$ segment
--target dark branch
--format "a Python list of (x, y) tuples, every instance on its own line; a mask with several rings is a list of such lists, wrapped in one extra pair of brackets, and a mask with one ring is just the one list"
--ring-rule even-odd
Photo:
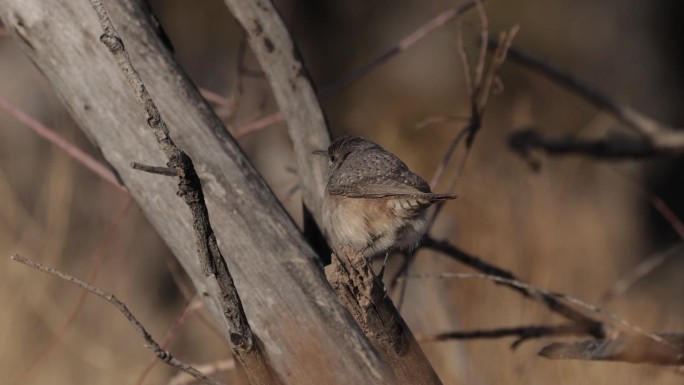
[(166, 167), (160, 166), (153, 166), (141, 164), (142, 163), (132, 162), (131, 165), (132, 168), (138, 170), (154, 174), (162, 175), (167, 176), (180, 176), (177, 170), (173, 168)]
[[(532, 55), (520, 49), (511, 47), (508, 53), (510, 59), (542, 75), (586, 100), (609, 113), (651, 141), (657, 148), (684, 148), (684, 132), (650, 118), (628, 106), (616, 101), (591, 85)], [(491, 40), (487, 43), (490, 49), (495, 49), (497, 42)]]
[(156, 106), (138, 73), (133, 66), (128, 53), (125, 49), (123, 43), (109, 17), (108, 13), (100, 0), (91, 0), (91, 4), (98, 17), (104, 33), (99, 39), (111, 52), (144, 111), (147, 123), (156, 137), (160, 148), (168, 158), (167, 166), (179, 176), (178, 195), (183, 198), (192, 213), (196, 244), (203, 273), (208, 277), (214, 276), (219, 288), (221, 300), (219, 304), (230, 326), (230, 336), (236, 353), (242, 356), (253, 351), (257, 347), (237, 292), (225, 261), (218, 247), (214, 233), (211, 227), (200, 181), (189, 156), (178, 148), (170, 136), (169, 131)]
[(511, 344), (511, 349), (515, 349), (527, 340), (548, 337), (553, 337), (573, 335), (582, 335), (586, 332), (578, 328), (576, 324), (571, 324), (567, 325), (538, 325), (504, 328), (446, 332), (433, 335), (421, 336), (417, 337), (420, 342), (431, 342), (472, 339), (494, 339), (510, 337), (519, 337)]
[(528, 161), (533, 168), (539, 168), (539, 163), (530, 152), (536, 149), (541, 150), (551, 155), (581, 154), (604, 160), (618, 160), (650, 158), (660, 156), (674, 156), (684, 154), (684, 146), (680, 152), (656, 148), (646, 139), (638, 137), (621, 135), (614, 135), (596, 140), (590, 140), (580, 139), (570, 135), (562, 136), (550, 136), (533, 129), (525, 129), (511, 133), (508, 139), (509, 146), (522, 157)]
[(543, 348), (538, 354), (544, 357), (554, 359), (566, 359), (620, 361), (634, 363), (647, 363), (665, 365), (684, 365), (684, 333), (656, 333), (665, 343), (658, 343), (649, 338), (643, 336), (621, 335), (611, 339), (592, 340), (573, 343), (553, 343)]
[[(603, 159), (643, 158), (657, 156), (669, 156), (680, 155), (684, 153), (684, 131), (655, 120), (628, 106), (616, 101), (591, 85), (528, 53), (512, 46), (507, 54), (510, 59), (542, 75), (586, 100), (600, 109), (604, 110), (639, 134), (641, 138), (629, 139), (625, 137), (611, 137), (594, 142), (584, 141), (572, 138), (549, 138), (533, 131), (528, 131), (514, 136), (522, 135), (516, 139), (518, 146), (542, 148), (550, 153), (556, 154), (579, 153), (591, 155)], [(491, 49), (495, 49), (498, 44), (490, 38), (487, 45)]]
[[(605, 338), (605, 333), (604, 326), (602, 322), (595, 320), (588, 316), (559, 301), (559, 299), (549, 294), (536, 291), (534, 292), (524, 286), (518, 285), (511, 285), (504, 282), (500, 283), (518, 292), (524, 296), (538, 301), (542, 303), (550, 310), (577, 324), (583, 332), (596, 338)], [(485, 274), (509, 280), (519, 281), (519, 279), (512, 273), (482, 260), (463, 251), (450, 243), (446, 241), (437, 241), (428, 236), (425, 236), (420, 246), (440, 252)]]

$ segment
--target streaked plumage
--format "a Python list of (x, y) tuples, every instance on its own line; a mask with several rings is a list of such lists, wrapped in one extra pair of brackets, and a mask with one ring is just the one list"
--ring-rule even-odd
[(437, 202), (456, 197), (449, 195), (432, 193), (426, 181), (412, 172), (408, 168), (400, 159), (377, 144), (355, 136), (345, 136), (334, 141), (325, 152), (318, 152), (329, 156), (329, 171), (323, 210), (325, 230), (334, 251), (346, 245), (368, 257), (394, 249), (406, 249), (415, 247), (424, 233), (427, 222), (426, 214), (428, 207)]

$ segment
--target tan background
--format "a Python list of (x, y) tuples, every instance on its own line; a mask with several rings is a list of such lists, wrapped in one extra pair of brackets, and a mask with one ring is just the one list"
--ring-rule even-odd
[[(129, 325), (110, 305), (90, 296), (53, 349), (41, 354), (73, 313), (81, 291), (61, 282), (5, 259), (16, 252), (84, 278), (103, 260), (94, 283), (119, 295), (159, 341), (187, 303), (171, 273), (174, 259), (134, 205), (121, 216), (128, 199), (9, 116), (0, 111), (0, 332), (0, 377), (3, 383), (136, 383), (151, 356)], [(510, 62), (503, 71), (504, 93), (493, 98), (471, 156), (456, 189), (459, 199), (449, 204), (433, 233), (436, 238), (450, 238), (465, 250), (508, 269), (529, 282), (597, 303), (612, 283), (643, 258), (678, 241), (677, 236), (658, 219), (632, 182), (657, 189), (674, 209), (682, 206), (673, 164), (662, 162), (606, 164), (576, 157), (543, 158), (543, 169), (535, 175), (505, 144), (507, 133), (533, 124), (555, 133), (580, 132), (588, 138), (622, 128), (579, 98)], [(610, 0), (507, 1), (491, 0), (486, 5), (493, 34), (516, 23), (522, 27), (515, 44), (549, 60), (653, 116), (677, 125), (683, 82), (678, 69), (677, 45), (667, 19), (677, 14), (665, 2)], [(323, 103), (334, 134), (351, 133), (365, 136), (399, 155), (416, 172), (429, 179), (462, 121), (417, 129), (416, 125), (428, 116), (468, 114), (467, 96), (456, 46), (456, 25), (452, 23)], [(454, 2), (444, 1), (307, 1), (277, 1), (318, 87), (329, 85), (365, 63)], [(511, 339), (490, 341), (446, 342), (424, 346), (446, 384), (604, 384), (681, 383), (681, 378), (672, 369), (630, 364), (548, 361), (535, 355), (547, 340), (527, 342), (514, 352), (509, 349)], [(559, 320), (543, 308), (489, 282), (409, 281), (403, 312), (415, 333), (428, 334), (450, 330), (547, 323)], [(236, 93), (236, 55), (240, 33), (222, 1), (152, 1), (152, 5), (175, 47), (178, 59), (199, 86), (226, 95)], [(68, 116), (45, 81), (9, 37), (0, 37), (0, 95), (92, 154), (96, 153)], [(681, 257), (677, 255), (606, 308), (650, 330), (683, 331)], [(296, 182), (287, 134), (281, 123), (241, 140), (242, 146), (297, 219), (299, 195), (289, 195)], [(170, 348), (181, 358), (197, 364), (229, 357), (229, 348), (197, 317), (201, 310), (190, 313)], [(276, 110), (263, 79), (245, 78), (237, 114), (228, 118), (239, 125)], [(462, 265), (423, 250), (411, 272), (467, 271)], [(464, 18), (464, 32), (470, 53), (474, 53), (477, 29), (475, 12)], [(175, 372), (159, 363), (144, 383), (166, 383)], [(451, 166), (438, 191), (443, 192), (455, 170)], [(247, 66), (257, 67), (247, 53)], [(221, 378), (237, 381), (235, 373)]]

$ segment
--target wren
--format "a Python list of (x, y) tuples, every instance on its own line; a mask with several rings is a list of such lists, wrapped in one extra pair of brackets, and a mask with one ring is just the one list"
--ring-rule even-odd
[(328, 174), (323, 206), (323, 221), (327, 237), (333, 251), (339, 257), (338, 251), (345, 247), (368, 258), (385, 253), (385, 262), (388, 253), (394, 249), (406, 250), (417, 246), (427, 227), (427, 209), (435, 203), (456, 198), (452, 195), (432, 193), (429, 185), (424, 179), (409, 170), (405, 163), (396, 156), (375, 143), (356, 136), (344, 136), (333, 141), (326, 151), (320, 150), (313, 153), (328, 156)]

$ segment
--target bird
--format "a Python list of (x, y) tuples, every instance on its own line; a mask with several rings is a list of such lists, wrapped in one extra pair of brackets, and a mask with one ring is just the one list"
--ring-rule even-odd
[(313, 153), (326, 156), (328, 160), (327, 180), (323, 202), (323, 221), (324, 231), (334, 253), (339, 257), (341, 249), (346, 247), (368, 259), (385, 252), (385, 261), (378, 277), (382, 276), (389, 252), (396, 250), (410, 250), (418, 244), (427, 229), (427, 210), (435, 203), (456, 198), (454, 195), (432, 193), (429, 184), (421, 177), (409, 170), (405, 163), (376, 143), (357, 136), (342, 136), (333, 141), (326, 150), (318, 150)]

